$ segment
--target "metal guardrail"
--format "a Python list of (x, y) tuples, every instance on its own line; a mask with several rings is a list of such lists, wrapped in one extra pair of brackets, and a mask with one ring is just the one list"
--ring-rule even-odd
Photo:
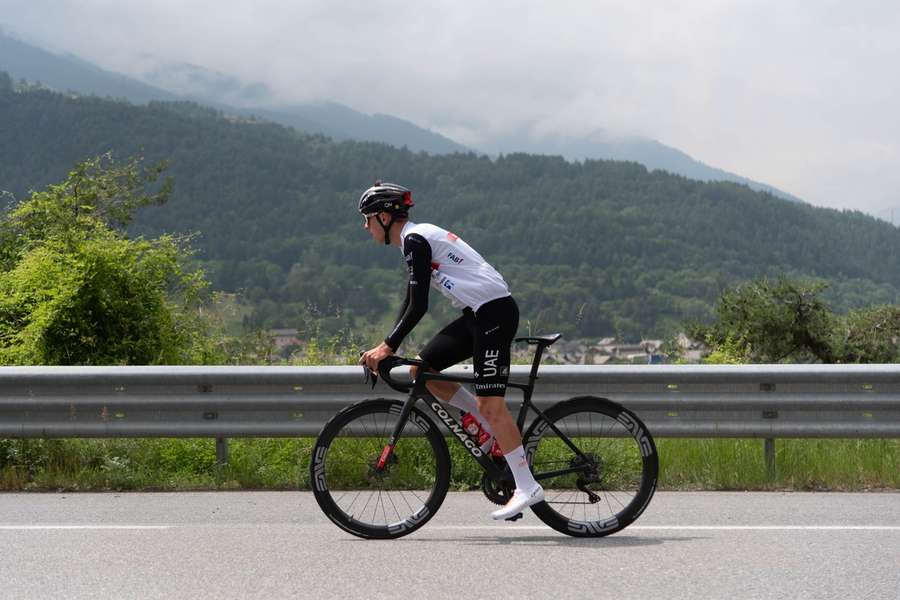
[[(0, 437), (217, 437), (220, 461), (226, 459), (225, 437), (315, 437), (326, 421), (342, 407), (368, 397), (402, 397), (381, 383), (373, 390), (364, 385), (360, 367), (225, 367), (0, 367)], [(775, 438), (900, 438), (900, 365), (580, 366), (542, 366), (534, 398), (540, 408), (577, 395), (603, 396), (628, 406), (642, 418), (655, 437), (730, 438), (766, 438), (766, 458), (773, 462)], [(511, 379), (525, 381), (529, 367), (513, 366)], [(511, 389), (507, 396), (512, 411), (517, 410), (521, 398)], [(471, 367), (451, 368), (465, 374)]]

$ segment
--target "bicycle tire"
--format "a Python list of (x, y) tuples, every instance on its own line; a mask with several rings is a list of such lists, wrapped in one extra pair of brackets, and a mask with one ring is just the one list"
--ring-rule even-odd
[(438, 428), (423, 412), (414, 407), (393, 452), (393, 456), (385, 471), (379, 472), (374, 468), (393, 431), (404, 402), (384, 399), (362, 401), (342, 410), (324, 426), (313, 447), (310, 465), (310, 480), (317, 502), (328, 518), (344, 531), (365, 539), (393, 539), (408, 535), (422, 526), (434, 515), (444, 500), (449, 486), (450, 458), (446, 442)]
[[(580, 474), (572, 473), (539, 481), (545, 488), (545, 500), (531, 507), (533, 512), (545, 523), (557, 531), (576, 537), (602, 537), (620, 531), (637, 519), (647, 506), (655, 491), (658, 475), (658, 456), (654, 441), (646, 427), (635, 414), (614, 402), (603, 398), (584, 396), (557, 403), (544, 413), (545, 419), (538, 417), (530, 426), (523, 437), (527, 457), (535, 475), (586, 464), (576, 453), (563, 443), (548, 425), (550, 421), (585, 454), (591, 458), (593, 467)], [(600, 499), (592, 501), (588, 493), (577, 487), (579, 483)]]

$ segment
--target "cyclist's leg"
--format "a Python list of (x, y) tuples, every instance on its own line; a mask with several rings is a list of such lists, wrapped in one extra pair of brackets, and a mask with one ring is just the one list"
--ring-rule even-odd
[[(427, 363), (431, 372), (439, 372), (472, 356), (473, 346), (472, 329), (466, 321), (470, 318), (464, 314), (446, 326), (427, 343), (424, 349), (420, 352), (419, 357)], [(428, 390), (441, 400), (449, 402), (462, 386), (456, 382), (429, 381), (427, 385)], [(411, 367), (411, 375), (415, 378), (417, 371), (417, 367)], [(470, 407), (459, 407), (468, 410)]]
[(522, 436), (506, 405), (505, 394), (511, 360), (510, 348), (518, 326), (518, 308), (511, 296), (490, 302), (480, 308), (475, 317), (476, 324), (474, 354), (473, 360), (476, 374), (476, 390), (479, 409), (489, 422), (511, 469), (518, 490), (525, 494), (522, 498), (514, 497), (506, 507), (494, 513), (495, 518), (507, 518), (505, 511), (513, 510), (512, 514), (543, 498), (542, 493), (529, 468), (522, 444)]
[[(465, 309), (462, 316), (448, 325), (432, 339), (420, 353), (420, 357), (427, 362), (432, 372), (439, 372), (472, 356), (474, 344), (474, 335), (476, 330), (474, 313), (469, 309)], [(476, 419), (483, 433), (478, 439), (483, 445), (483, 450), (487, 451), (492, 447), (493, 429), (487, 420), (480, 412), (476, 398), (466, 387), (454, 382), (429, 381), (427, 385), (430, 392), (438, 398), (471, 415)], [(415, 370), (411, 374), (415, 378)]]
[(492, 426), (502, 450), (506, 453), (521, 445), (522, 437), (506, 405), (505, 396), (511, 360), (511, 345), (518, 326), (519, 317), (518, 308), (513, 298), (509, 297), (494, 300), (480, 307), (475, 315), (473, 336), (474, 340), (473, 359), (476, 381), (475, 388), (479, 409)]

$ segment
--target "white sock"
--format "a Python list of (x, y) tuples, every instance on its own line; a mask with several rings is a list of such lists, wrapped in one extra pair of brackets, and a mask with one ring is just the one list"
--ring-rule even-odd
[(505, 455), (505, 457), (514, 477), (517, 489), (527, 492), (532, 490), (538, 485), (528, 465), (526, 456), (523, 448), (521, 445)]
[(476, 397), (461, 385), (456, 393), (452, 396), (448, 402), (453, 406), (470, 413), (478, 420), (481, 425), (482, 429), (493, 437), (493, 430), (488, 422), (478, 410)]

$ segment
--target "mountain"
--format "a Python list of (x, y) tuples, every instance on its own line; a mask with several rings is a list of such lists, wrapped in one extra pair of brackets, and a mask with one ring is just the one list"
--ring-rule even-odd
[(192, 100), (233, 115), (259, 117), (311, 133), (319, 133), (338, 139), (353, 139), (383, 142), (396, 146), (434, 153), (468, 152), (467, 148), (441, 135), (390, 115), (368, 115), (337, 103), (329, 102), (279, 106), (263, 83), (246, 84), (233, 77), (184, 63), (163, 63), (145, 55), (137, 66), (150, 83), (105, 70), (72, 55), (58, 55), (36, 47), (0, 30), (0, 71), (6, 71), (15, 79), (38, 81), (51, 89), (127, 100), (141, 104), (156, 100)]
[[(217, 289), (241, 292), (254, 309), (248, 322), (265, 327), (284, 326), (328, 333), (389, 328), (404, 285), (400, 252), (372, 244), (355, 209), (358, 195), (376, 176), (406, 184), (414, 190), (416, 220), (444, 225), (472, 244), (505, 275), (522, 308), (522, 331), (560, 330), (569, 337), (617, 336), (631, 339), (672, 333), (686, 319), (707, 320), (722, 288), (746, 279), (782, 273), (824, 279), (832, 285), (829, 299), (838, 310), (900, 300), (900, 231), (860, 212), (838, 211), (790, 202), (728, 182), (705, 183), (628, 162), (588, 160), (572, 163), (559, 157), (511, 154), (494, 159), (476, 154), (431, 155), (371, 142), (338, 141), (300, 133), (272, 123), (241, 121), (192, 103), (154, 102), (144, 107), (92, 97), (74, 97), (39, 89), (15, 89), (0, 75), (0, 187), (21, 198), (27, 190), (63, 180), (75, 161), (112, 150), (121, 158), (142, 150), (148, 161), (169, 159), (176, 188), (168, 204), (140, 212), (133, 234), (196, 233), (197, 257)], [(424, 335), (457, 313), (433, 294), (432, 318), (417, 330)]]
[[(399, 147), (406, 146), (438, 153), (465, 152), (469, 149), (444, 137), (439, 144), (430, 138), (423, 138), (422, 129), (389, 115), (364, 115), (337, 103), (329, 102), (272, 108), (276, 103), (271, 90), (261, 83), (247, 84), (234, 77), (183, 63), (161, 63), (150, 56), (145, 56), (146, 64), (140, 71), (140, 79), (204, 103), (215, 102), (215, 98), (225, 98), (233, 105), (256, 110), (258, 115), (279, 123), (307, 131), (322, 133), (340, 140), (345, 139), (380, 141)], [(493, 155), (518, 152), (562, 156), (568, 160), (605, 159), (635, 161), (651, 169), (658, 169), (704, 181), (729, 181), (746, 185), (755, 190), (766, 191), (784, 199), (800, 202), (799, 198), (773, 187), (705, 164), (676, 149), (644, 137), (629, 135), (614, 135), (602, 130), (581, 136), (551, 134), (533, 135), (527, 126), (518, 131), (498, 136), (485, 141), (479, 149)]]
[(892, 207), (883, 208), (874, 213), (874, 216), (896, 226), (900, 223), (900, 206), (890, 206)]
[(162, 61), (145, 54), (142, 61), (136, 68), (137, 76), (144, 81), (204, 104), (217, 105), (224, 102), (238, 110), (307, 132), (323, 134), (338, 140), (350, 139), (382, 142), (395, 146), (436, 153), (469, 152), (468, 148), (445, 137), (393, 116), (381, 114), (364, 114), (336, 102), (321, 102), (287, 105), (280, 103), (273, 92), (263, 83), (246, 83), (232, 76), (186, 63)]
[(630, 135), (617, 135), (601, 130), (581, 136), (564, 136), (552, 134), (535, 135), (527, 127), (491, 140), (487, 149), (495, 153), (514, 151), (547, 154), (558, 154), (569, 160), (579, 160), (603, 158), (638, 162), (652, 169), (662, 170), (703, 181), (728, 181), (743, 184), (757, 191), (765, 191), (790, 201), (801, 202), (799, 198), (771, 186), (704, 164), (681, 151), (645, 137)]
[(123, 99), (138, 103), (145, 103), (152, 100), (177, 100), (178, 96), (164, 90), (122, 75), (104, 70), (90, 63), (72, 55), (58, 55), (29, 44), (16, 38), (0, 29), (0, 70), (8, 73), (15, 79), (22, 79), (43, 84), (59, 91), (75, 91), (81, 93)]
[[(39, 80), (53, 89), (127, 99), (138, 104), (154, 100), (189, 99), (230, 114), (259, 117), (306, 132), (323, 134), (338, 140), (350, 139), (383, 142), (393, 146), (439, 154), (471, 151), (455, 141), (396, 117), (382, 114), (368, 115), (334, 102), (287, 105), (280, 105), (272, 91), (264, 84), (244, 82), (235, 77), (183, 62), (163, 61), (149, 54), (139, 55), (133, 68), (136, 79), (103, 70), (71, 55), (56, 55), (22, 42), (0, 31), (0, 69), (31, 81)], [(733, 181), (795, 202), (799, 199), (783, 191), (704, 164), (677, 150), (650, 139), (634, 136), (614, 136), (600, 130), (584, 136), (534, 135), (527, 128), (485, 141), (479, 150), (491, 154), (518, 152), (563, 156), (569, 160), (610, 159), (634, 161), (653, 169), (659, 169), (704, 181)]]

